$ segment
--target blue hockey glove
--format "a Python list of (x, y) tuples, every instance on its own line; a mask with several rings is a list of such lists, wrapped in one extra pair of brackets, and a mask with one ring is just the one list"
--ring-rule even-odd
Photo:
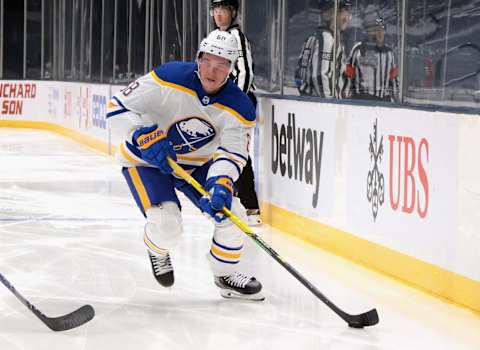
[(202, 210), (207, 213), (214, 218), (216, 222), (220, 223), (222, 221), (226, 219), (226, 217), (221, 210), (225, 207), (230, 210), (231, 208), (233, 192), (233, 181), (229, 177), (221, 176), (217, 176), (208, 179), (205, 185), (205, 189), (211, 193), (210, 198), (206, 197), (202, 197), (199, 202), (199, 204)]
[(140, 128), (133, 133), (133, 144), (140, 150), (142, 159), (150, 164), (159, 168), (162, 173), (169, 174), (173, 172), (173, 169), (168, 165), (167, 156), (169, 156), (176, 161), (176, 154), (171, 143), (168, 139), (166, 133), (158, 128), (156, 124), (155, 125)]

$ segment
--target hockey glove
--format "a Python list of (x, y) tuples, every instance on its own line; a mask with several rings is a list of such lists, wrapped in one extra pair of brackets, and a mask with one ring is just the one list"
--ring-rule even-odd
[(140, 150), (142, 159), (152, 165), (158, 167), (161, 172), (165, 174), (169, 174), (173, 172), (173, 169), (168, 165), (167, 156), (169, 156), (176, 161), (176, 154), (171, 143), (168, 139), (166, 133), (158, 128), (156, 124), (151, 126), (139, 128), (134, 132), (132, 137), (134, 145)]
[(226, 217), (221, 210), (225, 207), (230, 210), (231, 208), (233, 192), (233, 181), (229, 177), (221, 176), (217, 176), (208, 179), (205, 184), (205, 189), (211, 193), (210, 198), (206, 197), (202, 197), (198, 203), (203, 211), (211, 216), (219, 223), (226, 219)]

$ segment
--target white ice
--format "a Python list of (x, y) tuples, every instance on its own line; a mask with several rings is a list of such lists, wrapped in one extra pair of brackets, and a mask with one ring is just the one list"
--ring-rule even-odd
[(377, 326), (355, 330), (348, 326), (276, 262), (247, 238), (242, 270), (252, 273), (263, 283), (266, 300), (262, 302), (242, 302), (222, 299), (215, 285), (206, 259), (212, 231), (212, 224), (184, 199), (183, 204), (184, 235), (179, 246), (172, 254), (176, 277), (175, 285), (169, 289), (162, 288), (153, 278), (142, 239), (143, 219), (133, 200), (113, 158), (96, 152), (61, 136), (45, 131), (0, 128), (0, 270), (21, 293), (48, 316), (56, 316), (70, 312), (84, 304), (92, 304), (96, 311), (96, 317), (84, 326), (61, 333), (51, 332), (4, 287), (0, 284), (0, 350), (11, 350), (185, 349), (323, 349), (353, 349), (358, 350), (391, 349), (480, 349), (480, 315), (436, 298), (335, 256), (264, 225), (258, 232), (281, 256), (296, 268), (336, 304), (350, 313), (360, 313), (376, 307), (381, 321)]

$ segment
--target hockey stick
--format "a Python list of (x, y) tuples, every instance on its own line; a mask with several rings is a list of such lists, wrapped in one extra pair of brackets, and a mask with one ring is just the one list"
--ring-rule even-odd
[(88, 305), (85, 305), (78, 309), (68, 314), (57, 317), (49, 317), (44, 314), (20, 294), (8, 280), (0, 273), (0, 280), (23, 304), (49, 328), (54, 331), (63, 331), (78, 327), (93, 319), (95, 312), (92, 306)]
[[(225, 215), (238, 227), (246, 234), (259, 246), (273, 258), (297, 279), (301, 283), (323, 302), (340, 317), (351, 327), (356, 328), (362, 328), (366, 326), (373, 326), (379, 322), (378, 314), (375, 308), (364, 313), (356, 315), (348, 314), (337, 306), (331, 301), (313, 285), (292, 266), (287, 262), (261, 238), (253, 232), (251, 228), (229, 210), (225, 206), (222, 210)], [(176, 174), (195, 188), (198, 192), (204, 196), (209, 196), (209, 193), (189, 174), (180, 166), (170, 158), (168, 157), (168, 162)]]

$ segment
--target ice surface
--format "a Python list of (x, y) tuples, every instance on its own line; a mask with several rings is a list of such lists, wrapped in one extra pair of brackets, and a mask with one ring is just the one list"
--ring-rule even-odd
[(390, 349), (480, 349), (480, 316), (447, 303), (342, 259), (264, 225), (258, 232), (271, 246), (334, 302), (349, 313), (360, 313), (376, 306), (380, 316), (380, 325), (362, 330), (350, 328), (269, 256), (246, 238), (246, 250), (240, 268), (255, 275), (264, 285), (265, 303), (243, 302), (221, 299), (206, 260), (212, 229), (211, 223), (183, 198), (184, 234), (178, 247), (172, 254), (176, 277), (174, 288), (166, 289), (157, 284), (152, 275), (142, 239), (143, 220), (113, 159), (53, 133), (42, 131), (0, 128), (0, 270), (24, 296), (50, 317), (70, 312), (84, 304), (92, 304), (97, 316), (83, 327), (61, 333), (52, 332), (38, 320), (4, 287), (0, 284), (0, 349), (50, 350), (149, 349), (229, 349), (233, 350), (264, 349), (353, 349), (357, 350)]

